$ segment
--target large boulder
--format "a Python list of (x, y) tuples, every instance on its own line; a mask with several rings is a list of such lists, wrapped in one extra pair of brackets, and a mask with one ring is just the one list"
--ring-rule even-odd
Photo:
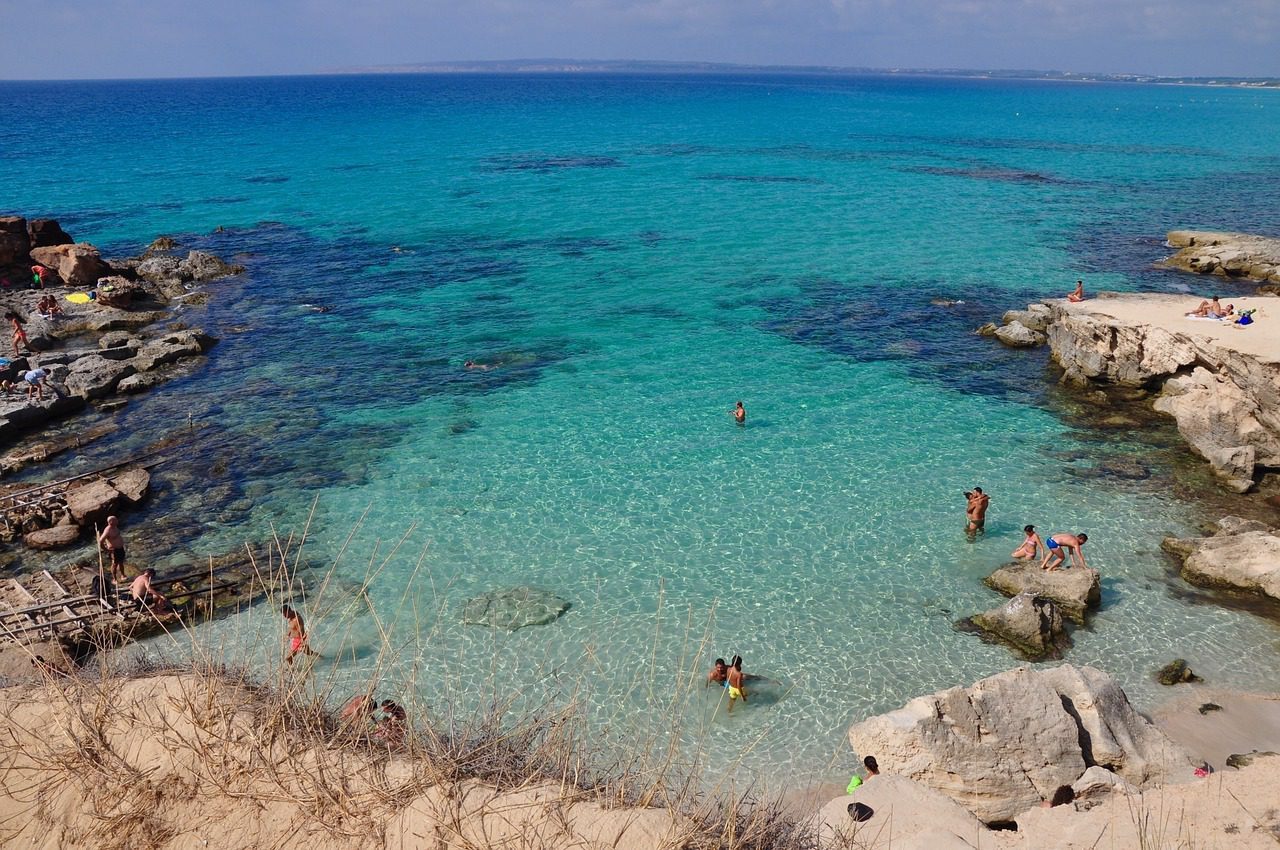
[(198, 330), (185, 330), (170, 333), (144, 344), (132, 362), (139, 372), (147, 372), (159, 366), (168, 364), (184, 358), (201, 355), (217, 341)]
[(551, 623), (569, 609), (570, 603), (548, 591), (526, 586), (521, 586), (491, 591), (465, 601), (462, 612), (462, 620), (465, 624), (482, 625), (513, 631), (531, 625), (542, 625)]
[(1050, 572), (1040, 569), (1038, 560), (1011, 562), (999, 568), (985, 579), (987, 586), (1007, 596), (1011, 597), (1026, 593), (1055, 602), (1063, 615), (1072, 621), (1083, 624), (1087, 611), (1096, 609), (1101, 602), (1100, 576), (1097, 570), (1073, 567)]
[(135, 268), (135, 274), (144, 279), (153, 281), (174, 280), (182, 280), (181, 260), (175, 257), (167, 255), (155, 255), (143, 259)]
[(68, 510), (74, 522), (79, 526), (86, 527), (100, 526), (104, 524), (106, 517), (113, 513), (123, 498), (121, 493), (107, 481), (102, 479), (92, 479), (67, 490), (66, 499)]
[(0, 267), (12, 265), (24, 265), (29, 255), (30, 243), (25, 219), (15, 216), (0, 217)]
[(1044, 333), (1047, 329), (1052, 320), (1052, 315), (1049, 307), (1044, 304), (1031, 304), (1024, 310), (1010, 310), (1005, 312), (1002, 317), (1002, 322), (1007, 325), (1016, 322), (1035, 332)]
[(1013, 321), (995, 330), (994, 336), (1005, 345), (1012, 347), (1034, 347), (1046, 343), (1046, 336), (1042, 333), (1033, 330), (1018, 321)]
[(110, 478), (109, 482), (123, 497), (130, 504), (138, 504), (144, 499), (149, 489), (150, 477), (150, 472), (142, 467), (131, 467)]
[(97, 248), (87, 243), (77, 243), (33, 248), (30, 252), (30, 256), (35, 262), (53, 269), (67, 286), (86, 288), (95, 286), (99, 278), (109, 275), (111, 271), (109, 267), (102, 259)]
[(1262, 462), (1271, 465), (1280, 459), (1280, 434), (1264, 426), (1259, 419), (1260, 409), (1258, 400), (1239, 386), (1227, 374), (1215, 373), (1197, 366), (1191, 373), (1173, 377), (1165, 382), (1161, 396), (1154, 402), (1155, 409), (1173, 416), (1177, 422), (1179, 431), (1197, 453), (1204, 457), (1229, 488), (1237, 492), (1244, 492), (1252, 487), (1255, 464)]
[(75, 241), (60, 226), (56, 220), (48, 219), (34, 219), (29, 223), (28, 228), (29, 241), (32, 248), (38, 248), (70, 244)]
[(1022, 592), (1003, 605), (969, 618), (969, 622), (983, 633), (1008, 645), (1025, 658), (1032, 661), (1061, 657), (1062, 651), (1071, 645), (1063, 626), (1063, 619), (1057, 605), (1051, 600), (1039, 597), (1030, 592)]
[(855, 752), (874, 753), (883, 766), (946, 794), (986, 823), (1005, 823), (1052, 794), (1058, 786), (1075, 782), (1090, 767), (1098, 764), (1139, 786), (1191, 774), (1191, 757), (1133, 709), (1120, 687), (1107, 675), (1093, 668), (1064, 665), (1049, 669), (1022, 667), (980, 680), (969, 688), (957, 687), (913, 700), (900, 709), (854, 724), (847, 733)]
[(24, 535), (23, 541), (28, 547), (39, 550), (53, 550), (66, 548), (75, 544), (80, 536), (81, 530), (77, 525), (67, 524), (33, 531)]
[(1280, 600), (1280, 537), (1273, 528), (1234, 517), (1227, 517), (1220, 521), (1218, 531), (1214, 536), (1199, 538), (1166, 538), (1162, 544), (1165, 549), (1182, 559), (1181, 576), (1190, 583), (1200, 586), (1245, 591)]
[(240, 273), (244, 271), (244, 267), (227, 263), (211, 253), (196, 250), (192, 250), (179, 266), (182, 279), (200, 282), (207, 281)]
[[(821, 848), (864, 848), (870, 850), (959, 850), (991, 846), (992, 837), (986, 826), (972, 814), (947, 796), (923, 784), (899, 775), (882, 774), (858, 787), (853, 795), (837, 797), (822, 807), (815, 820), (817, 839)], [(868, 820), (859, 823), (850, 816), (849, 807), (859, 802), (874, 812)]]
[(112, 394), (122, 379), (137, 372), (137, 368), (131, 360), (117, 360), (97, 354), (90, 354), (73, 361), (64, 382), (68, 393), (86, 399), (96, 399)]

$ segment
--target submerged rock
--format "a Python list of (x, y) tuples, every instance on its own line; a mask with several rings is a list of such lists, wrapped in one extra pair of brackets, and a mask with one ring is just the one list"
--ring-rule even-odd
[(986, 823), (1009, 822), (1051, 794), (1056, 787), (1078, 781), (1091, 766), (1100, 765), (1133, 785), (1142, 786), (1189, 775), (1193, 765), (1188, 754), (1135, 711), (1119, 685), (1106, 674), (1093, 668), (1066, 665), (1042, 670), (1022, 667), (980, 680), (968, 688), (957, 687), (912, 700), (902, 708), (852, 725), (847, 735), (856, 753), (875, 753), (880, 763), (893, 765), (895, 773), (921, 782), (951, 797)]
[(26, 534), (23, 538), (24, 544), (32, 549), (43, 550), (53, 550), (66, 548), (75, 544), (80, 536), (81, 530), (77, 525), (58, 525), (50, 528), (36, 530)]
[(972, 617), (968, 621), (980, 631), (1008, 645), (1028, 660), (1039, 660), (1061, 657), (1062, 650), (1070, 646), (1070, 641), (1064, 630), (1062, 615), (1053, 601), (1023, 591), (1003, 605)]
[(527, 626), (550, 624), (571, 607), (569, 602), (546, 590), (523, 586), (491, 591), (466, 601), (461, 614), (463, 623), (470, 625), (485, 625), (509, 631), (514, 631)]
[(1155, 678), (1160, 685), (1170, 686), (1185, 683), (1190, 683), (1203, 681), (1203, 679), (1195, 674), (1184, 659), (1179, 658), (1172, 661), (1156, 671)]
[(1083, 624), (1087, 610), (1096, 609), (1100, 603), (1100, 577), (1097, 570), (1072, 567), (1049, 572), (1040, 569), (1038, 561), (1010, 562), (995, 571), (984, 580), (987, 586), (1007, 596), (1014, 596), (1024, 593), (1051, 600), (1060, 608), (1062, 615), (1075, 622)]

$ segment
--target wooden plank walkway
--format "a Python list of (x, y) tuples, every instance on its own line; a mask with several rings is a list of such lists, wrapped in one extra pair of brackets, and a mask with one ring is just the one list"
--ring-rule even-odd
[(21, 644), (52, 639), (65, 644), (94, 640), (115, 643), (157, 632), (200, 615), (211, 616), (220, 601), (252, 597), (252, 573), (247, 562), (152, 580), (154, 588), (179, 604), (162, 614), (138, 605), (130, 595), (128, 585), (110, 588), (104, 593), (97, 592), (96, 576), (84, 569), (55, 576), (46, 570), (0, 582), (0, 641)]

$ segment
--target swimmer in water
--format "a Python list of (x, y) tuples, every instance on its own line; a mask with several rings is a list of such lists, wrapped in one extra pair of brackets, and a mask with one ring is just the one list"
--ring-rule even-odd
[(713, 684), (725, 686), (727, 681), (728, 666), (723, 658), (716, 658), (712, 669), (708, 675), (704, 688)]
[(746, 415), (745, 409), (742, 401), (738, 401), (732, 413), (737, 424), (741, 425), (745, 425)]
[(495, 368), (495, 364), (490, 364), (478, 363), (472, 360), (466, 360), (463, 367), (468, 370), (475, 370), (486, 371)]

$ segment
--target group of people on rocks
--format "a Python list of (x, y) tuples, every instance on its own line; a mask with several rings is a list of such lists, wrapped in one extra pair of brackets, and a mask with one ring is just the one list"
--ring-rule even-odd
[[(1023, 529), (1025, 536), (1021, 544), (1010, 555), (1017, 560), (1036, 560), (1044, 550), (1040, 568), (1047, 571), (1057, 571), (1065, 566), (1068, 554), (1075, 565), (1081, 568), (1088, 567), (1081, 548), (1089, 539), (1087, 534), (1082, 532), (1072, 533), (1060, 532), (1043, 539), (1033, 525), (1027, 524)], [(991, 499), (979, 486), (970, 491), (966, 491), (966, 533), (972, 542), (977, 533), (985, 531), (985, 517)]]

